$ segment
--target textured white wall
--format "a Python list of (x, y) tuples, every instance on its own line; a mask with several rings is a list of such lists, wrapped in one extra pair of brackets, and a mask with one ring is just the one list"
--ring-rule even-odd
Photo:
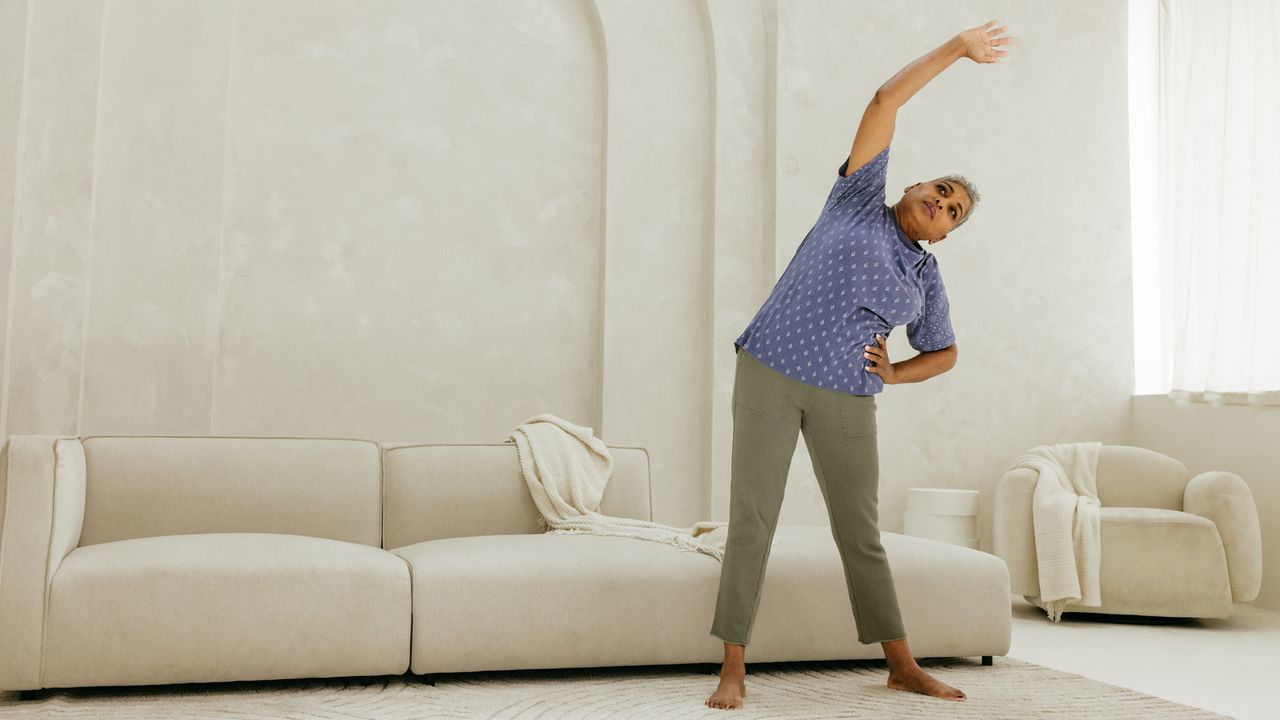
[[(12, 254), (17, 147), (18, 139), (18, 123), (25, 65), (27, 4), (25, 0), (0, 0), (0, 324), (0, 369), (0, 409), (6, 397), (4, 378), (5, 365), (3, 361), (8, 343), (7, 321), (9, 304), (10, 277), (8, 271)], [(0, 438), (6, 437), (3, 433), (4, 419), (0, 413)]]
[[(0, 259), (5, 361), (0, 433), (348, 435), (385, 441), (498, 442), (527, 417), (547, 411), (591, 427), (609, 443), (647, 446), (653, 459), (655, 519), (674, 524), (727, 516), (733, 340), (749, 321), (815, 219), (872, 91), (898, 69), (958, 31), (996, 17), (1021, 41), (1002, 66), (961, 61), (920, 92), (900, 113), (889, 172), (890, 199), (912, 182), (958, 170), (974, 179), (985, 197), (972, 222), (934, 247), (950, 294), (961, 359), (954, 371), (922, 384), (890, 386), (880, 400), (882, 528), (899, 531), (905, 487), (976, 487), (986, 491), (1019, 453), (1038, 442), (1126, 441), (1131, 375), (1124, 5), (1100, 0), (1073, 3), (714, 0), (539, 0), (524, 2), (168, 2), (132, 0), (0, 0)], [(800, 442), (782, 522), (826, 523), (826, 511)], [(895, 332), (892, 359), (914, 353)]]
[(591, 419), (598, 403), (597, 372), (601, 249), (603, 73), (592, 8), (573, 0), (514, 3), (173, 3), (128, 1), (32, 3), (19, 164), (19, 205), (5, 421), (7, 432), (275, 433), (488, 440), (546, 406), (569, 417)]

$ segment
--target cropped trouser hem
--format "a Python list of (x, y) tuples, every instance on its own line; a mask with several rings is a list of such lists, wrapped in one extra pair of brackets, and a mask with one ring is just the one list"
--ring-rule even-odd
[[(863, 644), (878, 644), (897, 641), (906, 639), (905, 634), (904, 636), (882, 639), (867, 639), (859, 638), (859, 642)], [(749, 645), (749, 642), (742, 640), (732, 640), (724, 637), (714, 632), (709, 634), (726, 643), (737, 644), (744, 646)]]
[(728, 643), (741, 645), (745, 646), (748, 644), (746, 641), (738, 640), (733, 640), (725, 638), (714, 632), (709, 633), (714, 637)]

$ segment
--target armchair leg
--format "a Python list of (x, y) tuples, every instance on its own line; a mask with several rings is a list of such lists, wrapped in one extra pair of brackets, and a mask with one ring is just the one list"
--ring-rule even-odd
[(984, 666), (993, 666), (993, 656), (981, 656), (981, 664)]

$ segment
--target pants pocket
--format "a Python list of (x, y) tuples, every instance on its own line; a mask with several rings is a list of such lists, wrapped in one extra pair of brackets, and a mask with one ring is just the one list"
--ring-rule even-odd
[(877, 434), (875, 395), (860, 395), (845, 393), (839, 400), (840, 414), (844, 438), (849, 440), (873, 436)]
[(783, 423), (784, 387), (780, 381), (785, 378), (743, 350), (739, 352), (738, 362), (735, 377), (734, 399), (735, 409), (740, 408), (774, 422)]

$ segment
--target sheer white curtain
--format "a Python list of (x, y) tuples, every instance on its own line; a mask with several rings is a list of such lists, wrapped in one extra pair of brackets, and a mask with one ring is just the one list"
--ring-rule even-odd
[(1280, 0), (1159, 0), (1159, 150), (1157, 242), (1166, 351), (1172, 399), (1280, 404), (1280, 47)]

